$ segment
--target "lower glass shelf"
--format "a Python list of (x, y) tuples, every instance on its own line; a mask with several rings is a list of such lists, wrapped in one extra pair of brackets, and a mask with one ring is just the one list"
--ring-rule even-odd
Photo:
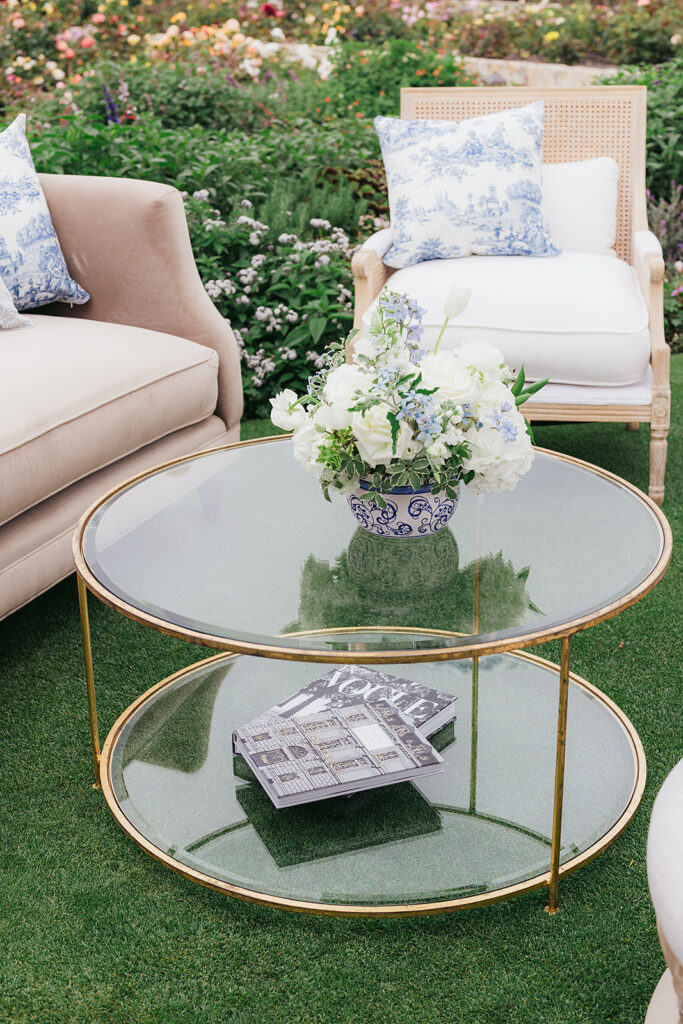
[[(316, 664), (221, 655), (179, 672), (143, 695), (117, 720), (102, 753), (102, 785), (106, 800), (122, 828), (149, 854), (192, 880), (241, 898), (291, 910), (360, 916), (383, 916), (439, 912), (489, 902), (547, 885), (550, 861), (559, 678), (558, 667), (527, 653), (483, 657), (475, 674), (471, 660), (383, 666), (382, 670), (456, 695), (456, 721), (438, 735), (445, 772), (419, 781), (277, 811), (258, 784), (234, 775), (231, 731), (330, 669)], [(561, 860), (561, 875), (588, 861), (615, 838), (635, 813), (645, 784), (645, 758), (636, 732), (620, 710), (599, 691), (572, 673), (570, 678)]]

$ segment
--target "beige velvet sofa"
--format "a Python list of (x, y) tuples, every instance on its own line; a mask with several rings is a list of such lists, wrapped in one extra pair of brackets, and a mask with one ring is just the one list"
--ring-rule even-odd
[(170, 186), (128, 179), (43, 175), (41, 182), (71, 275), (92, 295), (88, 303), (78, 308), (60, 304), (29, 313), (33, 326), (0, 334), (0, 619), (9, 614), (72, 572), (71, 534), (83, 510), (109, 487), (149, 467), (180, 455), (238, 440), (243, 403), (239, 354), (232, 330), (208, 298), (195, 267), (180, 193)]

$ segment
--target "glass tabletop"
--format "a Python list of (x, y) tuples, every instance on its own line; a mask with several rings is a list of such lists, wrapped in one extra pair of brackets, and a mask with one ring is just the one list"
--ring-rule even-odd
[[(319, 676), (320, 666), (298, 662), (223, 656), (193, 667), (147, 694), (108, 739), (103, 756), (103, 784), (106, 798), (126, 832), (132, 829), (170, 866), (272, 898), (331, 904), (377, 906), (471, 899), (547, 876), (550, 862), (557, 711), (557, 668), (525, 655), (502, 654), (480, 659), (476, 688), (469, 660), (389, 666), (391, 672), (454, 695), (456, 718), (431, 738), (444, 759), (444, 772), (423, 779), (277, 811), (241, 758), (232, 758), (232, 731)], [(613, 826), (632, 816), (641, 766), (629, 725), (599, 692), (570, 680), (561, 864), (592, 855), (614, 837)]]
[(81, 531), (81, 571), (92, 590), (126, 613), (161, 629), (224, 649), (280, 657), (310, 657), (315, 660), (380, 661), (399, 653), (407, 660), (501, 650), (565, 634), (618, 611), (652, 586), (665, 569), (670, 547), (668, 526), (662, 514), (639, 492), (614, 476), (566, 457), (538, 450), (531, 470), (512, 492), (476, 496), (465, 486), (451, 525), (436, 535), (414, 539), (376, 538), (359, 528), (343, 496), (326, 503), (314, 478), (295, 461), (290, 440), (280, 438), (199, 454), (150, 473), (123, 487), (92, 510)]

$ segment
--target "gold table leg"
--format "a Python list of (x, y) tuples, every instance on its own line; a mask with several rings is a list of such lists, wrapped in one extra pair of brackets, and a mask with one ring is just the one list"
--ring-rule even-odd
[(479, 680), (479, 658), (475, 656), (472, 660), (471, 728), (470, 771), (469, 810), (471, 814), (476, 813), (477, 785), (478, 726)]
[(92, 753), (95, 779), (94, 788), (100, 788), (100, 749), (95, 692), (87, 597), (87, 589), (82, 578), (78, 574), (77, 579), (83, 650), (91, 737)]
[(566, 741), (570, 648), (570, 636), (562, 638), (558, 714), (557, 739), (552, 834), (551, 861), (549, 885), (549, 900), (546, 909), (549, 914), (556, 914), (558, 907), (558, 896), (564, 781)]

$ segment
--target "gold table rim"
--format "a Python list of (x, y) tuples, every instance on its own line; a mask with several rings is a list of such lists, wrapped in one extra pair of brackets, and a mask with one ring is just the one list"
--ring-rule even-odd
[[(211, 454), (259, 444), (291, 440), (291, 433), (242, 441), (170, 460), (136, 474), (112, 488), (90, 505), (81, 518), (73, 534), (72, 551), (77, 573), (88, 589), (103, 603), (131, 620), (167, 635), (221, 651), (286, 660), (342, 664), (383, 664), (395, 662), (410, 663), (457, 659), (509, 652), (568, 636), (606, 620), (634, 604), (652, 590), (666, 570), (672, 551), (672, 531), (667, 519), (657, 505), (638, 488), (614, 473), (577, 458), (538, 447), (536, 451), (587, 470), (614, 482), (640, 499), (651, 511), (661, 532), (659, 557), (649, 574), (631, 591), (599, 610), (548, 628), (535, 630), (513, 636), (450, 647), (397, 650), (317, 650), (222, 637), (178, 625), (139, 609), (114, 595), (95, 576), (88, 566), (83, 551), (83, 538), (89, 522), (98, 509), (115, 495), (146, 477), (176, 465)], [(443, 630), (430, 630), (413, 627), (373, 626), (308, 631), (306, 635), (388, 632), (421, 635), (458, 636)], [(304, 634), (282, 634), (283, 638)]]
[[(149, 841), (127, 818), (116, 799), (111, 778), (111, 759), (116, 742), (124, 726), (143, 704), (184, 675), (193, 672), (201, 666), (234, 659), (240, 655), (221, 653), (195, 663), (176, 672), (154, 685), (134, 701), (118, 718), (109, 732), (103, 748), (100, 762), (102, 791), (109, 808), (121, 830), (150, 857), (185, 878), (213, 890), (250, 903), (299, 913), (352, 918), (374, 918), (423, 916), (494, 904), (514, 896), (549, 887), (550, 870), (526, 880), (490, 892), (443, 900), (403, 904), (343, 904), (319, 902), (273, 895), (219, 880), (181, 863)], [(645, 753), (640, 737), (629, 719), (617, 704), (591, 683), (570, 670), (569, 679), (605, 705), (619, 721), (631, 742), (636, 764), (634, 786), (629, 800), (623, 812), (603, 836), (584, 851), (559, 867), (559, 878), (566, 876), (592, 860), (617, 839), (635, 815), (644, 791), (647, 773)], [(525, 651), (509, 655), (560, 673), (557, 664)]]

